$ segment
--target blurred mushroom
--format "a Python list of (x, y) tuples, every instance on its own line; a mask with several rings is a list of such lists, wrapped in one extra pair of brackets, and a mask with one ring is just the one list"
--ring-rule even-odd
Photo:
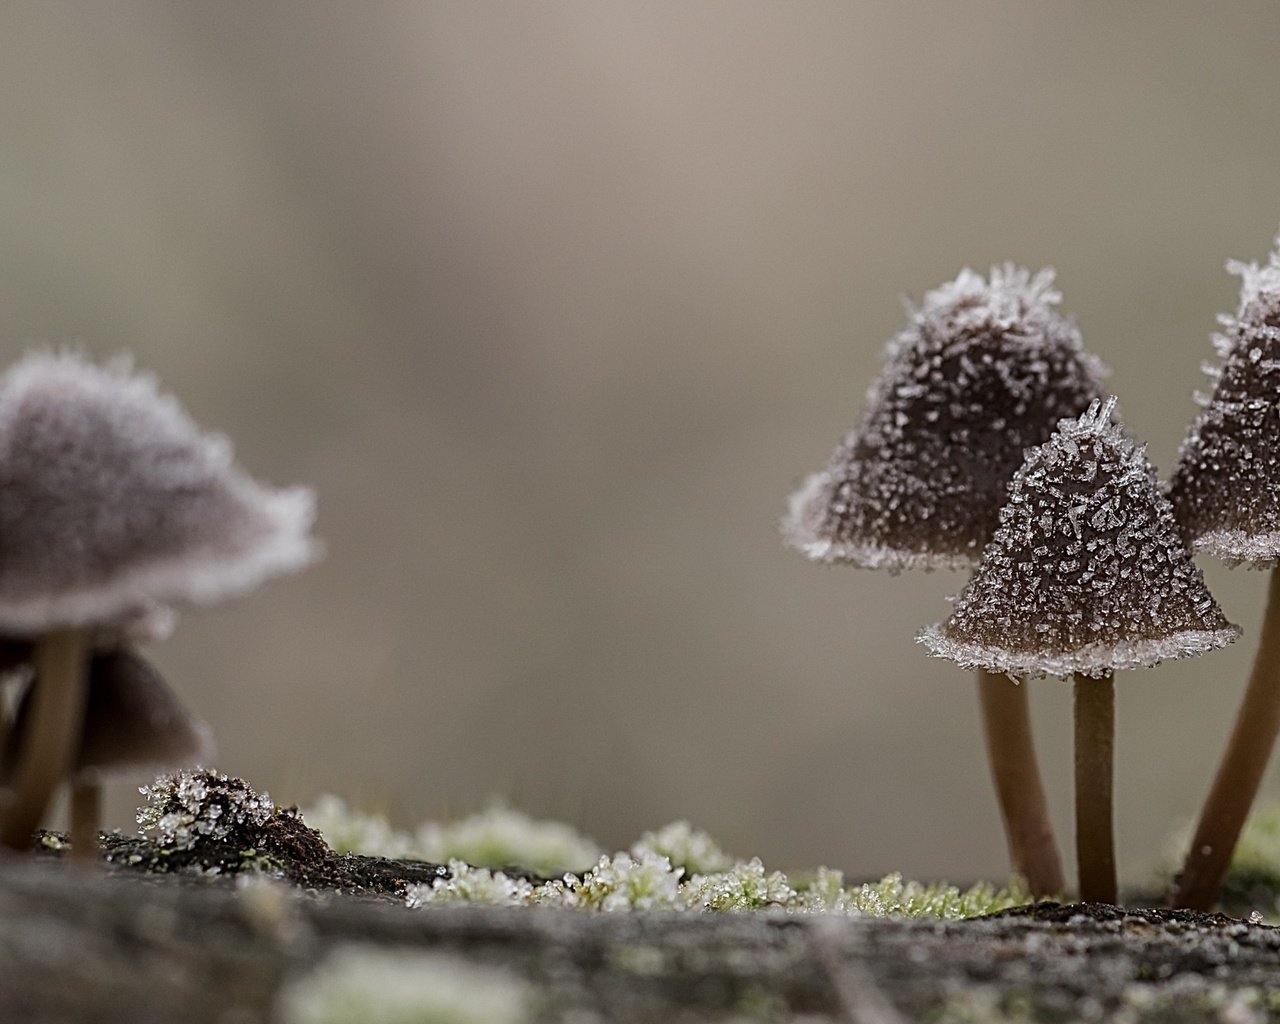
[[(69, 771), (71, 855), (78, 859), (93, 859), (97, 852), (97, 836), (101, 822), (101, 775), (137, 769), (162, 770), (192, 766), (213, 756), (212, 734), (206, 724), (191, 714), (152, 666), (133, 650), (124, 647), (94, 653), (90, 662), (83, 726)], [(30, 723), (30, 689), (19, 705), (13, 723), (13, 754), (6, 759), (6, 774), (11, 771), (25, 740)]]
[[(927, 296), (919, 309), (910, 311), (910, 324), (887, 345), (885, 370), (869, 392), (861, 424), (845, 438), (824, 470), (811, 476), (792, 497), (782, 531), (788, 544), (816, 561), (889, 569), (972, 569), (994, 533), (1009, 483), (1027, 448), (1047, 440), (1059, 419), (1080, 414), (1098, 395), (1105, 367), (1084, 349), (1076, 326), (1054, 309), (1061, 298), (1048, 268), (1037, 273), (1007, 265), (992, 269), (989, 283), (969, 269)], [(1025, 690), (1003, 675), (977, 670), (984, 737), (1012, 862), (1037, 896), (1060, 892), (1065, 885), (1036, 759)]]
[(226, 439), (202, 433), (173, 398), (160, 394), (153, 378), (133, 373), (127, 360), (98, 366), (78, 354), (29, 353), (0, 377), (0, 634), (32, 641), (35, 671), (30, 720), (0, 824), (0, 842), (13, 849), (26, 849), (57, 783), (66, 776), (83, 716), (85, 666), (92, 646), (154, 622), (156, 611), (180, 602), (209, 602), (248, 591), (270, 576), (303, 567), (316, 557), (316, 545), (308, 536), (314, 500), (307, 490), (271, 491), (254, 482), (235, 465)]
[(1020, 677), (1074, 676), (1076, 820), (1080, 894), (1085, 901), (1115, 903), (1116, 891), (1112, 818), (1113, 671), (1152, 666), (1163, 660), (1203, 653), (1235, 641), (1240, 630), (1226, 621), (1183, 542), (1171, 506), (1163, 496), (1143, 448), (1134, 446), (1111, 421), (1115, 398), (1095, 403), (1078, 420), (1064, 419), (1050, 441), (1030, 451), (1013, 479), (997, 532), (947, 620), (922, 632), (920, 639), (935, 656)]
[(1209, 911), (1215, 903), (1280, 730), (1280, 532), (1280, 304), (1280, 238), (1267, 266), (1229, 262), (1228, 269), (1243, 276), (1238, 314), (1220, 319), (1226, 331), (1213, 337), (1222, 365), (1209, 371), (1217, 385), (1191, 426), (1171, 482), (1170, 497), (1193, 551), (1208, 553), (1231, 564), (1272, 571), (1254, 663), (1232, 732), (1201, 814), (1181, 873), (1171, 890), (1170, 901), (1176, 906)]

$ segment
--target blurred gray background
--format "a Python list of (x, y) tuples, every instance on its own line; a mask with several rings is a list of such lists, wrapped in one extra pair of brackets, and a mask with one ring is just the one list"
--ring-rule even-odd
[[(229, 432), (245, 467), (264, 481), (315, 485), (327, 561), (232, 605), (192, 612), (152, 655), (219, 735), (221, 767), (302, 805), (327, 790), (407, 824), (478, 809), (496, 795), (536, 815), (567, 819), (611, 847), (678, 816), (779, 867), (831, 863), (856, 875), (1003, 876), (1005, 851), (981, 753), (972, 678), (914, 645), (916, 628), (943, 617), (962, 577), (820, 569), (781, 547), (775, 528), (787, 494), (852, 424), (907, 297), (997, 260), (1052, 266), (1088, 344), (1110, 364), (1128, 425), (1167, 473), (1189, 417), (1215, 314), (1236, 304), (1226, 257), (1264, 258), (1280, 219), (1280, 139), (1276, 69), (1280, 8), (1273, 3), (604, 3), (49, 2), (7, 5), (0, 17), (0, 336), (8, 359), (32, 343), (76, 343), (101, 356), (129, 349), (208, 427)], [(1118, 832), (1123, 877), (1143, 881), (1172, 827), (1197, 811), (1243, 684), (1265, 587), (1263, 575), (1205, 565), (1210, 584), (1247, 637), (1233, 650), (1119, 679)], [(1039, 740), (1062, 841), (1070, 848), (1070, 688), (1032, 683)], [(110, 824), (130, 828), (135, 779), (112, 788)]]

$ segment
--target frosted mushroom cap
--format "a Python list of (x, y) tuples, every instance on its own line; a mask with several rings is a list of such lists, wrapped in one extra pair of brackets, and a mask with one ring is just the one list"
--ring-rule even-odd
[(814, 560), (888, 569), (972, 567), (996, 529), (1009, 482), (1028, 447), (1047, 440), (1059, 418), (1079, 415), (1098, 394), (1105, 367), (1084, 350), (1076, 327), (1053, 308), (1062, 296), (1052, 287), (1053, 270), (1031, 272), (1008, 265), (992, 269), (989, 282), (966, 268), (955, 280), (927, 294), (920, 309), (912, 311), (909, 326), (888, 344), (884, 371), (870, 390), (861, 424), (845, 438), (824, 470), (809, 477), (791, 498), (781, 529), (786, 543)]
[[(72, 767), (79, 774), (139, 768), (164, 769), (197, 764), (213, 756), (212, 734), (207, 724), (190, 713), (156, 670), (141, 656), (125, 647), (116, 650), (95, 652), (90, 662), (86, 705), (81, 739)], [(6, 752), (6, 762), (10, 770), (29, 722), (31, 690), (27, 690), (14, 718), (13, 734), (16, 741)]]
[(1280, 563), (1280, 238), (1266, 266), (1230, 262), (1227, 269), (1242, 276), (1240, 300), (1236, 316), (1220, 318), (1225, 331), (1213, 337), (1222, 365), (1206, 369), (1216, 384), (1184, 441), (1170, 486), (1170, 497), (1192, 547), (1234, 565), (1242, 563), (1254, 568), (1271, 568)]
[(173, 398), (160, 393), (153, 377), (134, 373), (124, 360), (101, 367), (78, 355), (40, 352), (26, 355), (0, 379), (0, 632), (28, 636), (57, 627), (150, 624), (158, 608), (177, 602), (210, 602), (250, 590), (268, 577), (304, 567), (317, 556), (317, 545), (309, 536), (314, 502), (307, 489), (271, 490), (256, 483), (235, 465), (226, 439), (201, 432)]
[(958, 597), (949, 620), (925, 630), (919, 637), (933, 655), (1017, 677), (1073, 674), (1103, 676), (1114, 670), (1152, 666), (1163, 660), (1203, 653), (1235, 641), (1241, 631), (1228, 622), (1209, 592), (1180, 535), (1171, 505), (1162, 495), (1143, 448), (1137, 447), (1110, 421), (1115, 399), (1094, 404), (1077, 420), (1064, 420), (1049, 442), (1030, 451), (1013, 480), (999, 526), (974, 575)]

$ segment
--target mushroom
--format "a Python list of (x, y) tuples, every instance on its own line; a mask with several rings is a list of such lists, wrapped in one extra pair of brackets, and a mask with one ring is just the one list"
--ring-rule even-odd
[[(1060, 418), (1079, 415), (1099, 394), (1105, 367), (1084, 349), (1077, 328), (1053, 308), (1061, 301), (1050, 268), (1035, 274), (1008, 264), (992, 269), (989, 282), (966, 268), (955, 280), (927, 294), (921, 307), (910, 311), (910, 324), (887, 345), (885, 369), (870, 390), (860, 425), (843, 440), (825, 469), (811, 476), (793, 496), (782, 529), (786, 543), (816, 561), (889, 569), (972, 569), (996, 529), (1009, 482), (1028, 447), (1046, 441)], [(1061, 892), (1064, 881), (1036, 759), (1025, 690), (1001, 674), (977, 670), (983, 732), (1012, 864), (1037, 896)]]
[(299, 569), (314, 560), (318, 547), (308, 534), (313, 515), (313, 496), (303, 488), (275, 492), (256, 483), (234, 464), (226, 439), (202, 433), (173, 398), (160, 393), (152, 377), (134, 373), (128, 360), (98, 366), (79, 354), (39, 352), (26, 355), (0, 378), (0, 635), (31, 641), (34, 675), (29, 724), (0, 821), (0, 842), (14, 850), (27, 847), (54, 788), (68, 773), (85, 706), (85, 671), (91, 649), (138, 629), (155, 627), (158, 612), (176, 603), (210, 602), (248, 591), (270, 576)]
[(1213, 338), (1222, 365), (1209, 371), (1217, 384), (1191, 427), (1171, 481), (1170, 497), (1192, 549), (1218, 557), (1230, 564), (1272, 571), (1255, 660), (1229, 741), (1203, 808), (1181, 872), (1169, 895), (1174, 906), (1208, 911), (1214, 905), (1280, 730), (1280, 535), (1280, 299), (1280, 241), (1266, 266), (1230, 262), (1227, 269), (1243, 277), (1237, 315), (1220, 318), (1225, 330)]
[[(83, 724), (70, 768), (70, 794), (69, 809), (72, 858), (92, 859), (97, 853), (97, 836), (101, 821), (101, 775), (136, 769), (162, 770), (192, 766), (212, 757), (212, 735), (207, 725), (190, 713), (152, 665), (128, 647), (94, 652), (90, 662)], [(30, 727), (31, 692), (29, 688), (14, 715), (12, 752), (6, 758), (6, 775), (12, 770)]]
[(1183, 541), (1171, 508), (1144, 453), (1111, 422), (1116, 399), (1093, 403), (1079, 419), (1064, 419), (1048, 442), (1029, 451), (1013, 479), (998, 529), (947, 621), (924, 630), (919, 637), (933, 655), (1017, 677), (1074, 676), (1076, 834), (1080, 895), (1086, 902), (1116, 902), (1112, 820), (1113, 672), (1213, 650), (1239, 637), (1210, 594)]

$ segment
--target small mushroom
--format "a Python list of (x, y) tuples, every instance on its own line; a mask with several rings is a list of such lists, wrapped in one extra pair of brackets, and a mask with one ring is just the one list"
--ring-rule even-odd
[(1050, 441), (1029, 451), (1014, 479), (993, 540), (946, 621), (923, 631), (919, 638), (934, 655), (1018, 677), (1074, 676), (1076, 835), (1080, 892), (1085, 901), (1115, 903), (1116, 891), (1112, 821), (1113, 672), (1117, 670), (1152, 666), (1163, 660), (1203, 653), (1235, 641), (1240, 630), (1227, 622), (1191, 558), (1145, 454), (1111, 422), (1115, 398), (1095, 403), (1078, 420), (1064, 419)]
[[(1077, 328), (1054, 308), (1061, 300), (1049, 268), (1036, 273), (1008, 265), (992, 268), (989, 282), (970, 270), (928, 295), (907, 326), (888, 346), (884, 371), (870, 390), (861, 423), (839, 446), (825, 469), (811, 476), (792, 497), (782, 530), (788, 544), (813, 560), (885, 569), (973, 569), (996, 528), (1009, 483), (1027, 448), (1047, 440), (1059, 419), (1080, 414), (1099, 394), (1105, 367), (1084, 349)], [(984, 737), (1012, 862), (1037, 896), (1061, 892), (1064, 881), (1036, 759), (1026, 691), (1003, 676), (980, 668), (977, 673)]]
[[(83, 724), (70, 769), (70, 828), (72, 857), (91, 860), (97, 852), (97, 836), (101, 822), (101, 775), (138, 769), (165, 770), (199, 764), (213, 755), (212, 733), (206, 724), (191, 714), (154, 668), (134, 650), (124, 647), (94, 653), (90, 662)], [(16, 712), (13, 725), (13, 752), (6, 760), (6, 774), (11, 772), (30, 726), (31, 692), (29, 688)]]
[(26, 848), (56, 786), (67, 774), (83, 718), (86, 666), (92, 647), (155, 623), (155, 613), (176, 604), (210, 602), (248, 591), (270, 576), (304, 567), (317, 556), (309, 533), (314, 500), (306, 490), (271, 491), (254, 482), (233, 463), (227, 440), (201, 432), (172, 397), (161, 395), (153, 378), (134, 373), (126, 360), (98, 366), (79, 354), (35, 352), (13, 365), (0, 380), (0, 634), (32, 642), (35, 672), (30, 724), (0, 821), (0, 842), (13, 849)]
[(1222, 365), (1209, 371), (1216, 387), (1184, 441), (1170, 487), (1170, 497), (1191, 547), (1235, 565), (1271, 570), (1268, 594), (1254, 663), (1232, 732), (1201, 814), (1182, 870), (1169, 895), (1172, 905), (1208, 911), (1216, 902), (1246, 818), (1255, 799), (1280, 728), (1280, 544), (1280, 306), (1280, 238), (1267, 266), (1230, 262), (1227, 268), (1243, 278), (1237, 315), (1221, 318), (1225, 330), (1213, 338)]

